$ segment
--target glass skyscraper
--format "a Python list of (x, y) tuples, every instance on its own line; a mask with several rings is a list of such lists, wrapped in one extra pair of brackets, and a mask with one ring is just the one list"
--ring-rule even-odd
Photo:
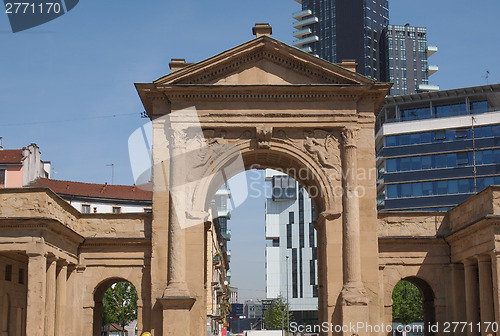
[(438, 67), (434, 65), (428, 65), (428, 57), (437, 51), (437, 47), (427, 45), (427, 29), (422, 27), (413, 27), (408, 24), (404, 26), (388, 25), (384, 30), (383, 37), (381, 40), (381, 61), (382, 73), (381, 80), (394, 83), (393, 87), (391, 88), (390, 95), (405, 95), (420, 92), (435, 91), (439, 90), (439, 86), (435, 85), (429, 85), (428, 77), (438, 71)]
[(302, 4), (302, 11), (292, 14), (297, 21), (293, 25), (296, 30), (293, 34), (297, 39), (293, 44), (298, 48), (334, 63), (339, 63), (346, 59), (355, 59), (358, 64), (358, 72), (377, 80), (381, 80), (381, 69), (379, 49), (383, 31), (389, 22), (388, 0), (352, 0), (348, 1), (332, 0), (295, 0)]
[(353, 59), (357, 62), (357, 72), (378, 81), (390, 82), (395, 83), (389, 95), (400, 95), (440, 90), (437, 85), (429, 85), (428, 77), (438, 70), (438, 66), (428, 65), (427, 58), (437, 51), (437, 47), (427, 46), (427, 35), (426, 28), (406, 26), (389, 25), (389, 17), (388, 0), (352, 0), (348, 1), (332, 0), (294, 0), (302, 4), (302, 10), (293, 14), (295, 30), (293, 34), (297, 39), (292, 44), (302, 50), (334, 63), (340, 63), (344, 60)]

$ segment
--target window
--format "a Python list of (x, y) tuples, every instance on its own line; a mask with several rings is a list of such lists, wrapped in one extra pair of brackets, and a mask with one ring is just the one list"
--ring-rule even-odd
[(447, 159), (446, 154), (439, 154), (441, 155), (436, 155), (434, 156), (436, 163), (435, 167), (438, 168), (446, 168), (447, 166)]
[(397, 159), (388, 159), (387, 162), (387, 172), (396, 172), (397, 170)]
[(466, 193), (470, 192), (470, 184), (468, 179), (460, 179), (462, 180), (458, 180), (458, 187), (459, 193)]
[(442, 130), (438, 130), (440, 131), (435, 131), (434, 133), (435, 137), (435, 140), (445, 140), (446, 138), (446, 131)]
[(5, 187), (5, 177), (6, 173), (5, 175), (6, 170), (4, 169), (0, 169), (0, 188), (1, 188)]
[(422, 185), (422, 195), (424, 196), (428, 196), (433, 195), (433, 186), (432, 182), (423, 182)]
[(420, 183), (412, 183), (412, 191), (413, 197), (418, 197), (422, 196), (422, 184)]
[(292, 224), (287, 224), (287, 248), (292, 248)]
[(410, 143), (410, 135), (408, 134), (403, 134), (405, 135), (400, 135), (399, 138), (399, 145), (409, 145)]
[[(457, 154), (455, 153), (448, 153), (450, 154), (446, 154), (447, 160), (447, 167), (456, 167), (457, 163)], [(459, 154), (461, 154), (460, 152)]]
[(447, 194), (448, 190), (448, 181), (438, 181), (437, 184), (437, 194), (440, 195)]
[(406, 184), (402, 184), (401, 191), (401, 196), (404, 197), (411, 197), (412, 195), (412, 185), (409, 183), (404, 183)]
[(421, 169), (431, 169), (432, 167), (432, 157), (430, 156), (422, 156), (421, 159)]
[(458, 180), (449, 180), (448, 183), (448, 194), (457, 194), (458, 192)]
[(81, 213), (88, 214), (90, 213), (90, 208), (92, 207), (88, 204), (82, 204), (81, 207)]
[(11, 281), (12, 279), (12, 265), (9, 264), (5, 266), (5, 280), (7, 281)]
[(407, 158), (402, 158), (400, 159), (401, 165), (400, 170), (403, 171), (409, 171), (411, 167), (411, 158), (409, 157), (405, 157)]
[(493, 151), (491, 150), (486, 150), (484, 151), (483, 152), (483, 164), (489, 164), (493, 163)]
[(121, 213), (121, 207), (119, 206), (113, 206), (112, 209), (112, 213), (116, 213), (115, 214)]
[(457, 140), (459, 138), (467, 138), (467, 129), (457, 129), (456, 132), (456, 136)]
[(18, 279), (18, 283), (20, 284), (24, 284), (25, 282), (25, 270), (23, 268), (19, 268)]
[(420, 135), (421, 143), (431, 143), (432, 141), (432, 139), (431, 132), (424, 132), (426, 133), (421, 133)]
[(398, 198), (398, 190), (397, 185), (388, 185), (387, 188), (387, 194), (389, 199), (391, 199)]
[(296, 183), (294, 179), (288, 176), (273, 176), (273, 200), (289, 200), (296, 199)]
[(493, 162), (498, 163), (500, 163), (500, 149), (497, 149), (493, 150)]
[(469, 160), (468, 159), (468, 153), (466, 152), (461, 152), (456, 154), (456, 161), (458, 165), (464, 165), (468, 164)]
[(419, 157), (412, 157), (411, 160), (411, 169), (414, 170), (420, 170), (421, 168), (421, 158)]

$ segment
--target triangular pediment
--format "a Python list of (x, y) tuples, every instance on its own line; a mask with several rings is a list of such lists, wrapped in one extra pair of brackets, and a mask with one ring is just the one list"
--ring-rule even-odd
[(192, 64), (156, 80), (154, 84), (158, 86), (165, 85), (185, 84), (222, 85), (291, 85), (324, 84), (357, 85), (367, 85), (375, 83), (371, 79), (337, 65), (318, 58), (267, 36), (262, 36), (203, 61)]

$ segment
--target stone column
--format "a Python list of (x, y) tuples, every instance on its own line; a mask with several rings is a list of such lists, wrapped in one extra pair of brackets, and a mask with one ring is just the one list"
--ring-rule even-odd
[(348, 303), (348, 305), (367, 305), (367, 296), (362, 282), (361, 269), (361, 255), (359, 208), (359, 198), (357, 194), (357, 182), (356, 178), (357, 168), (357, 139), (358, 129), (350, 128), (346, 128), (342, 131), (343, 145), (343, 158), (342, 162), (343, 178), (343, 248), (343, 278), (344, 284), (342, 294), (343, 301)]
[(46, 290), (45, 313), (45, 336), (54, 336), (55, 330), (55, 314), (56, 286), (56, 274), (57, 260), (53, 257), (49, 257), (47, 260), (46, 285)]
[[(493, 251), (491, 254), (492, 265), (493, 285), (494, 310), (495, 314), (495, 321), (500, 321), (500, 255), (498, 251)], [(497, 335), (500, 335), (500, 332), (497, 332)]]
[(451, 296), (450, 296), (452, 308), (452, 317), (451, 321), (458, 322), (465, 322), (467, 318), (466, 315), (466, 309), (465, 286), (465, 277), (464, 268), (462, 264), (451, 264)]
[(57, 276), (56, 304), (55, 319), (55, 336), (62, 336), (67, 334), (66, 326), (66, 322), (67, 298), (67, 262), (61, 262)]
[(182, 129), (174, 129), (171, 138), (170, 178), (169, 182), (170, 198), (169, 206), (168, 257), (168, 270), (167, 287), (164, 293), (163, 297), (188, 297), (189, 295), (186, 283), (186, 260), (185, 231), (181, 221), (185, 220), (186, 216), (185, 190), (186, 174), (184, 163), (185, 163), (186, 147), (186, 132)]
[(466, 304), (466, 312), (467, 322), (471, 323), (473, 327), (471, 329), (469, 326), (467, 331), (469, 336), (478, 336), (479, 334), (477, 326), (479, 322), (479, 299), (477, 275), (477, 266), (475, 262), (471, 259), (467, 259), (463, 261), (465, 272), (465, 282)]
[(493, 336), (492, 327), (491, 323), (495, 322), (494, 312), (493, 293), (492, 271), (491, 264), (491, 259), (489, 255), (480, 255), (476, 257), (478, 261), (479, 279), (480, 300), (481, 324), (481, 334), (488, 336)]
[(45, 318), (46, 280), (46, 267), (47, 260), (44, 255), (36, 253), (28, 253), (28, 278), (27, 289), (26, 328), (26, 335), (33, 336), (43, 336), (44, 334)]
[[(342, 325), (355, 325), (358, 323), (369, 323), (368, 297), (362, 281), (361, 264), (360, 221), (359, 214), (359, 198), (357, 192), (357, 137), (359, 130), (355, 128), (344, 128), (342, 132), (343, 146), (342, 160), (343, 208), (342, 214), (343, 242), (342, 255), (343, 253), (343, 287), (341, 293), (342, 321)], [(364, 336), (366, 333), (362, 330), (357, 330), (359, 336)]]

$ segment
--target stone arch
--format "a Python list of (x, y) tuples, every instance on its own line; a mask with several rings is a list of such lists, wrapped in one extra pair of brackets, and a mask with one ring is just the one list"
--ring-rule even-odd
[[(337, 206), (341, 200), (341, 195), (335, 195), (333, 191), (331, 179), (336, 177), (337, 172), (329, 172), (316, 163), (308, 154), (294, 146), (283, 141), (271, 139), (269, 148), (263, 149), (255, 148), (250, 140), (241, 142), (234, 144), (233, 151), (219, 158), (213, 164), (212, 169), (216, 172), (221, 172), (227, 164), (241, 154), (244, 164), (245, 170), (254, 169), (262, 169), (271, 168), (280, 170), (286, 173), (298, 181), (307, 191), (311, 197), (318, 212), (329, 211), (340, 211)], [(224, 181), (241, 172), (241, 171), (226, 170), (223, 175), (217, 173), (211, 179), (199, 184), (194, 192), (193, 203), (193, 208), (197, 210), (206, 211), (216, 191)]]
[(435, 301), (435, 292), (429, 282), (423, 278), (419, 276), (414, 275), (410, 275), (401, 278), (394, 283), (392, 283), (390, 287), (391, 289), (391, 303), (392, 301), (392, 294), (396, 285), (401, 281), (407, 281), (416, 286), (419, 290), (422, 296), (424, 317), (424, 335), (433, 335), (433, 334), (428, 327), (436, 322)]
[(101, 281), (96, 286), (93, 292), (93, 300), (94, 304), (93, 315), (93, 328), (92, 328), (94, 336), (100, 336), (101, 334), (102, 319), (103, 311), (103, 305), (102, 301), (104, 297), (106, 290), (110, 288), (114, 284), (120, 282), (128, 282), (132, 284), (136, 290), (139, 302), (141, 297), (140, 291), (140, 287), (139, 287), (131, 281), (122, 277), (116, 276), (118, 277), (111, 277)]

